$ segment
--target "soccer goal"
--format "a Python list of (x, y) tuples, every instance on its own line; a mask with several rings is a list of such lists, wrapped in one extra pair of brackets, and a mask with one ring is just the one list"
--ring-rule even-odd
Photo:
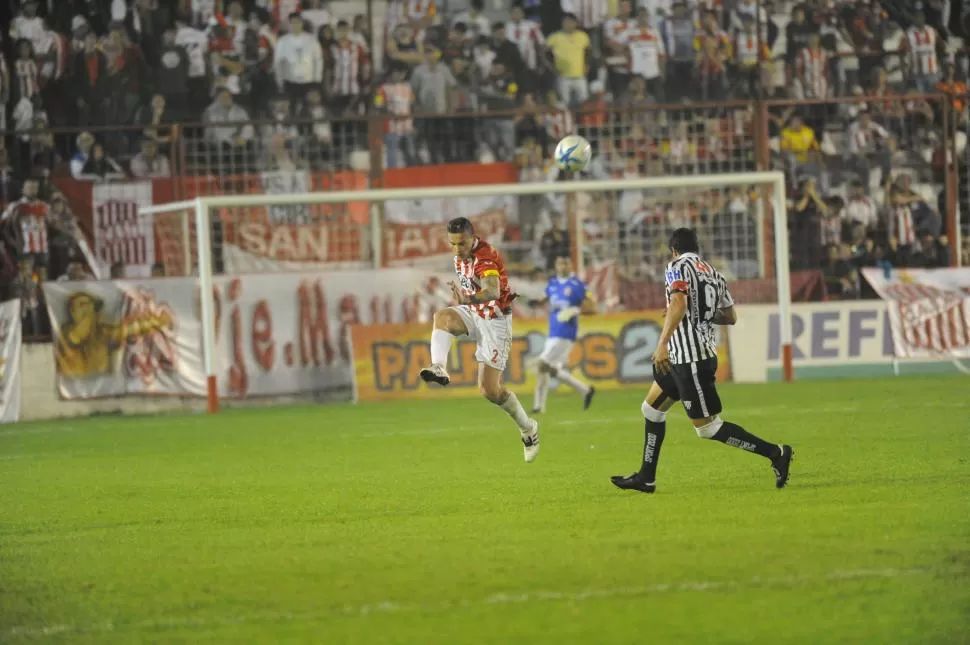
[[(462, 186), (456, 187), (361, 190), (287, 194), (215, 195), (139, 209), (143, 225), (154, 230), (156, 266), (162, 265), (166, 276), (197, 276), (201, 293), (212, 293), (215, 283), (238, 275), (283, 276), (297, 272), (324, 272), (327, 277), (339, 274), (359, 283), (361, 293), (368, 292), (369, 274), (393, 281), (395, 273), (377, 269), (425, 267), (446, 274), (450, 258), (443, 224), (452, 217), (467, 215), (481, 235), (501, 247), (511, 270), (528, 271), (525, 267), (543, 266), (543, 253), (555, 253), (548, 240), (568, 249), (589, 283), (597, 283), (609, 305), (630, 309), (661, 308), (667, 235), (674, 228), (687, 225), (699, 231), (703, 254), (730, 277), (737, 301), (778, 304), (778, 350), (784, 380), (792, 380), (789, 251), (784, 174), (775, 171), (729, 174)], [(200, 297), (201, 334), (210, 413), (219, 409), (218, 374), (223, 373), (217, 357), (219, 304)], [(621, 284), (621, 294), (607, 294)], [(287, 361), (294, 349), (286, 346)]]

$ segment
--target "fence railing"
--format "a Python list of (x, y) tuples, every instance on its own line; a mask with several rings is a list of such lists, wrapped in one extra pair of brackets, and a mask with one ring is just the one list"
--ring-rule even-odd
[[(958, 223), (970, 229), (970, 181), (965, 170), (968, 95), (893, 95), (859, 96), (819, 101), (784, 100), (625, 106), (589, 103), (580, 110), (520, 110), (505, 112), (463, 112), (392, 119), (384, 116), (324, 121), (275, 120), (206, 125), (197, 123), (143, 127), (92, 128), (88, 131), (129, 179), (145, 174), (171, 177), (170, 199), (187, 199), (198, 195), (272, 192), (267, 182), (284, 170), (306, 170), (321, 183), (307, 189), (384, 187), (388, 168), (499, 161), (517, 166), (521, 181), (546, 181), (552, 172), (551, 151), (559, 137), (576, 130), (592, 140), (597, 152), (590, 173), (596, 176), (706, 174), (783, 168), (789, 174), (793, 193), (805, 180), (814, 180), (823, 199), (847, 201), (852, 185), (861, 180), (864, 192), (884, 203), (888, 181), (900, 179), (922, 194), (940, 217), (955, 262), (960, 260)], [(69, 178), (80, 130), (46, 130), (9, 137), (8, 155), (15, 175), (42, 174)], [(112, 163), (85, 169), (85, 176), (100, 182), (119, 180)], [(808, 131), (814, 132), (819, 150), (806, 149)], [(341, 178), (350, 176), (367, 179), (347, 186)], [(808, 130), (792, 131), (796, 116)], [(770, 245), (770, 231), (764, 231), (765, 242)], [(873, 125), (859, 126), (864, 117)]]

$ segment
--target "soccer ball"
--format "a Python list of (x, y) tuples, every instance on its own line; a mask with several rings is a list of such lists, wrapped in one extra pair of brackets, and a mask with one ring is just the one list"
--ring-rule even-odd
[(558, 167), (562, 170), (572, 172), (576, 172), (584, 170), (589, 163), (592, 153), (590, 143), (584, 138), (578, 135), (569, 135), (562, 139), (558, 144), (555, 151), (555, 161)]

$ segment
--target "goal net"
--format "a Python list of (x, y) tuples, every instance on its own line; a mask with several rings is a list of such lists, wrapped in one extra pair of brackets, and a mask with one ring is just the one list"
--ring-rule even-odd
[[(322, 275), (345, 286), (348, 295), (327, 304), (317, 281), (312, 289), (300, 283), (299, 311), (292, 314), (301, 328), (299, 341), (279, 348), (287, 361), (307, 360), (314, 353), (344, 354), (342, 331), (346, 324), (424, 320), (446, 299), (451, 255), (444, 226), (451, 217), (468, 216), (479, 235), (502, 250), (522, 303), (543, 293), (547, 269), (557, 255), (570, 254), (604, 310), (642, 310), (663, 308), (663, 269), (668, 259), (666, 242), (671, 230), (684, 225), (698, 230), (703, 252), (732, 282), (732, 290), (740, 303), (777, 303), (779, 310), (778, 352), (786, 379), (791, 379), (790, 280), (784, 175), (775, 171), (716, 175), (569, 181), (383, 190), (365, 190), (266, 195), (216, 195), (140, 209), (141, 224), (154, 230), (156, 261), (165, 276), (197, 276), (201, 293), (211, 293), (240, 275), (283, 287), (295, 275)], [(218, 407), (225, 339), (216, 332), (224, 325), (224, 303), (218, 299), (200, 298), (203, 358), (211, 411)], [(307, 325), (327, 328), (332, 338), (303, 339)], [(313, 323), (313, 316), (330, 318), (335, 324)], [(520, 310), (517, 315), (539, 314)]]

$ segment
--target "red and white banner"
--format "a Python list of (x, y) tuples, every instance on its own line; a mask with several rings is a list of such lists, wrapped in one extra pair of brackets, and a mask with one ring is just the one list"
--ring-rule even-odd
[[(440, 304), (434, 293), (438, 279), (414, 269), (371, 270), (215, 277), (213, 294), (216, 316), (215, 362), (220, 396), (236, 398), (317, 392), (352, 387), (352, 363), (347, 331), (350, 325), (404, 322), (429, 322), (434, 309)], [(65, 399), (152, 394), (205, 395), (198, 281), (194, 278), (84, 282), (50, 282), (43, 285), (53, 330), (58, 392)]]
[(19, 421), (21, 401), (21, 369), (22, 335), (21, 308), (19, 299), (0, 303), (0, 424)]
[(153, 205), (152, 181), (142, 182), (106, 183), (94, 184), (92, 190), (92, 212), (95, 253), (98, 260), (109, 268), (120, 261), (125, 267), (125, 276), (130, 278), (147, 277), (151, 275), (151, 268), (155, 261), (155, 242), (152, 222), (139, 218), (139, 208)]
[(455, 255), (449, 246), (446, 228), (447, 221), (463, 216), (471, 221), (477, 235), (499, 247), (504, 235), (506, 226), (514, 207), (514, 198), (507, 196), (495, 197), (474, 197), (441, 199), (431, 198), (387, 201), (384, 205), (383, 242), (384, 262), (389, 265), (413, 264), (427, 259), (439, 266)]
[(948, 356), (954, 358), (970, 358), (970, 268), (912, 269), (894, 269), (888, 272), (873, 268), (865, 268), (862, 273), (875, 290), (887, 303), (896, 356), (902, 358), (918, 358)]

